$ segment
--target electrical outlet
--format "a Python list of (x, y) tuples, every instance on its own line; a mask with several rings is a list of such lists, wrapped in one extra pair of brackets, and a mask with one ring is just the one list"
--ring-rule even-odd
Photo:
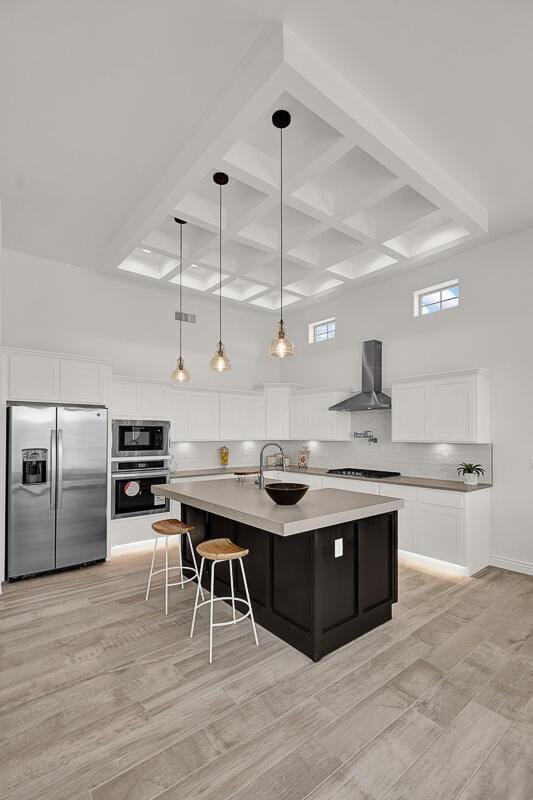
[(337, 538), (339, 539), (334, 540), (334, 552), (335, 558), (342, 557), (343, 555), (343, 539), (341, 538)]

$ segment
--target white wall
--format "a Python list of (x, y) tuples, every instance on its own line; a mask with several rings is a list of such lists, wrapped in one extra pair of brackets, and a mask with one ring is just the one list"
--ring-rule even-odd
[[(3, 250), (2, 328), (4, 345), (116, 359), (115, 374), (168, 379), (174, 368), (178, 352), (178, 324), (174, 319), (178, 295), (151, 286), (42, 259), (14, 251)], [(223, 302), (223, 339), (232, 363), (232, 371), (222, 374), (212, 372), (208, 365), (218, 340), (218, 302), (216, 298), (184, 293), (184, 310), (198, 314), (196, 324), (183, 324), (183, 354), (191, 376), (191, 385), (249, 388), (255, 383), (279, 380), (279, 363), (266, 354), (275, 320), (267, 314)]]
[[(519, 234), (478, 247), (406, 274), (300, 311), (290, 308), (287, 314), (291, 335), (296, 345), (296, 356), (282, 363), (282, 378), (306, 385), (330, 384), (360, 387), (361, 341), (373, 338), (383, 340), (384, 376), (390, 378), (471, 367), (485, 367), (493, 370), (492, 410), (494, 450), (494, 482), (492, 512), (493, 525), (492, 536), (494, 555), (533, 564), (533, 474), (528, 461), (533, 454), (533, 357), (532, 353), (533, 229)], [(413, 291), (457, 277), (461, 280), (461, 307), (432, 316), (413, 318)], [(307, 323), (328, 317), (336, 316), (337, 333), (334, 341), (311, 345), (307, 343)]]

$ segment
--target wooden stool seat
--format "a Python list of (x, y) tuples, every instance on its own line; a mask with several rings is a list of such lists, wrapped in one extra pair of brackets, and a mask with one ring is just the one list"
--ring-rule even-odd
[(249, 554), (249, 550), (238, 546), (227, 538), (220, 538), (205, 541), (200, 543), (196, 548), (198, 553), (202, 558), (206, 558), (213, 561), (226, 561), (244, 557)]
[(153, 523), (151, 527), (157, 534), (166, 536), (177, 535), (182, 535), (192, 531), (195, 527), (186, 524), (177, 519), (165, 519)]

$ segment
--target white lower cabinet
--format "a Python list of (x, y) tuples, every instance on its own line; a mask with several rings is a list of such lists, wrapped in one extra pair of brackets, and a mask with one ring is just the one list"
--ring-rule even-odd
[(347, 491), (351, 491), (372, 494), (379, 494), (379, 484), (375, 482), (370, 481), (346, 479), (347, 478), (336, 478), (324, 477), (322, 480), (322, 488), (333, 488)]
[(398, 511), (398, 545), (399, 549), (411, 552), (417, 552), (417, 520), (418, 508), (417, 504), (411, 501), (404, 501), (404, 507)]
[(463, 529), (463, 509), (449, 508), (442, 506), (436, 506), (425, 503), (419, 503), (418, 512), (418, 532), (417, 541), (418, 553), (448, 562), (464, 564)]

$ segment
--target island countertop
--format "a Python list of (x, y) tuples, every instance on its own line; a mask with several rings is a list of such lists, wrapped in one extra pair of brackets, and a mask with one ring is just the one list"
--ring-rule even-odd
[(296, 506), (277, 506), (264, 491), (260, 491), (256, 485), (237, 481), (207, 481), (152, 486), (152, 492), (200, 509), (282, 536), (287, 536), (396, 511), (403, 507), (403, 500), (337, 489), (322, 489), (310, 490)]

